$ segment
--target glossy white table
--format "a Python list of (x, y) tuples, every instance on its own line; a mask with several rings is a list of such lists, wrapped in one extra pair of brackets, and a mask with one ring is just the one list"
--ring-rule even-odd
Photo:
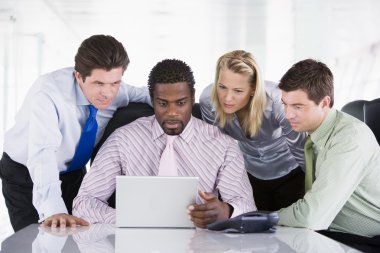
[(277, 227), (276, 233), (230, 234), (199, 229), (142, 229), (117, 228), (113, 225), (99, 224), (83, 227), (62, 229), (40, 228), (38, 224), (33, 224), (12, 235), (3, 241), (1, 253), (5, 252), (14, 253), (25, 253), (29, 252), (38, 253), (66, 252), (70, 253), (83, 252), (93, 253), (102, 252), (106, 253), (111, 252), (123, 253), (128, 252), (150, 252), (154, 253), (165, 252), (259, 252), (316, 252), (327, 253), (360, 252), (310, 230), (284, 227)]

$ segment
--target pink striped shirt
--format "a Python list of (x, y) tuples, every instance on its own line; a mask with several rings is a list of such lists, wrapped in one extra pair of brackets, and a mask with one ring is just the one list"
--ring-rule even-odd
[[(159, 161), (166, 144), (166, 136), (153, 115), (139, 119), (116, 130), (107, 140), (99, 151), (89, 171), (85, 176), (78, 194), (73, 203), (73, 215), (83, 218), (92, 223), (115, 223), (115, 209), (108, 206), (107, 201), (115, 189), (117, 175), (143, 176), (154, 176), (158, 174)], [(183, 131), (175, 141), (173, 145), (176, 155), (178, 170), (178, 176), (194, 176), (199, 177), (199, 190), (220, 195), (222, 200), (235, 208), (232, 216), (251, 211), (256, 210), (250, 185), (244, 165), (244, 161), (237, 143), (230, 137), (222, 133), (219, 129), (196, 118), (192, 117)]]

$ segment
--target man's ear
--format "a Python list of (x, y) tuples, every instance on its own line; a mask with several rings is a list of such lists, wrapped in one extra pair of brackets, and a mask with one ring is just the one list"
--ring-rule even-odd
[(195, 103), (195, 94), (196, 90), (197, 89), (193, 88), (192, 102), (192, 105), (196, 104)]
[(150, 98), (152, 107), (154, 110), (154, 97), (151, 95)]
[(322, 108), (326, 108), (328, 109), (330, 108), (331, 98), (329, 96), (325, 96), (322, 100), (321, 102)]
[(76, 79), (78, 83), (82, 83), (80, 82), (83, 81), (83, 80), (80, 73), (77, 71), (75, 71), (74, 74)]

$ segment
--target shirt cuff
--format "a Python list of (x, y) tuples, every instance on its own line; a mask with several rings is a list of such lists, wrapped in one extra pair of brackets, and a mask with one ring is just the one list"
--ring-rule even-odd
[(293, 209), (289, 207), (286, 208), (283, 208), (278, 211), (279, 220), (278, 225), (284, 226), (299, 227), (307, 227), (307, 223), (306, 225), (307, 219), (306, 220), (305, 218), (303, 223), (298, 222), (293, 214)]
[(116, 222), (116, 211), (117, 210), (113, 209), (107, 214), (106, 215), (104, 221), (105, 219), (105, 223), (110, 224), (115, 224)]
[(44, 201), (38, 211), (39, 215), (39, 222), (41, 222), (45, 220), (47, 218), (51, 216), (56, 214), (63, 213), (68, 214), (68, 212), (65, 204), (62, 198), (57, 198), (59, 199), (52, 199)]
[(233, 212), (230, 218), (236, 217), (237, 216), (243, 213), (242, 209), (238, 207), (238, 205), (234, 203), (227, 203), (233, 207)]

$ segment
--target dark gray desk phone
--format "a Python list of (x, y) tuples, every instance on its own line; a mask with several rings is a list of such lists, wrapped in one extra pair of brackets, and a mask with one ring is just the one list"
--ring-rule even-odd
[(275, 230), (274, 226), (278, 223), (279, 217), (276, 212), (254, 211), (252, 212), (248, 212), (227, 220), (219, 221), (209, 224), (207, 228), (214, 231), (220, 231), (230, 233), (246, 233), (269, 232), (274, 232)]

